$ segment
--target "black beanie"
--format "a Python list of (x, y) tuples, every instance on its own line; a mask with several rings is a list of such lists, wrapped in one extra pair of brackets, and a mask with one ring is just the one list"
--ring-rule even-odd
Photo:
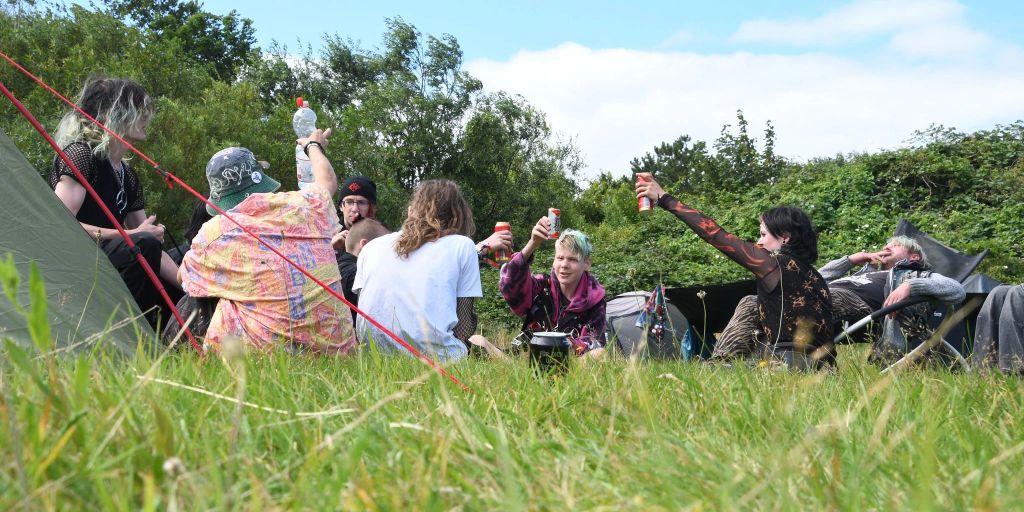
[(366, 198), (372, 204), (377, 204), (376, 186), (374, 182), (365, 176), (356, 176), (348, 178), (340, 188), (340, 196), (339, 201), (350, 195), (358, 195)]

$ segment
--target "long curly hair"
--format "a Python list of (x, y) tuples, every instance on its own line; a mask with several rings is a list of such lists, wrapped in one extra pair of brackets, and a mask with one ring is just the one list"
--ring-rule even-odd
[[(81, 109), (114, 132), (123, 137), (132, 127), (149, 122), (155, 111), (154, 103), (143, 87), (133, 80), (101, 77), (92, 79), (86, 83), (76, 102)], [(71, 110), (63, 116), (56, 131), (56, 142), (63, 148), (74, 142), (84, 142), (90, 146), (94, 155), (103, 157), (108, 154), (112, 143), (118, 142), (112, 136), (76, 110)]]
[(435, 241), (445, 236), (453, 234), (472, 236), (475, 230), (472, 212), (458, 185), (450, 180), (437, 179), (423, 181), (417, 188), (408, 206), (408, 216), (401, 228), (401, 232), (394, 244), (395, 251), (401, 258), (407, 258), (413, 252), (428, 242)]

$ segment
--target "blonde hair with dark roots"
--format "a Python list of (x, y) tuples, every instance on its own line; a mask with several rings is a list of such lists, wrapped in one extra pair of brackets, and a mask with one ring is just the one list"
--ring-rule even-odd
[(457, 184), (449, 180), (438, 179), (424, 181), (417, 187), (409, 205), (408, 217), (402, 225), (401, 232), (394, 245), (396, 253), (402, 258), (406, 258), (425, 243), (438, 240), (442, 237), (453, 234), (472, 236), (475, 230), (471, 209), (462, 194)]
[[(142, 86), (132, 80), (100, 77), (91, 79), (85, 85), (76, 102), (81, 109), (114, 132), (123, 137), (133, 126), (150, 121), (155, 111), (153, 101)], [(63, 116), (56, 131), (56, 140), (62, 149), (75, 142), (84, 142), (90, 146), (94, 155), (103, 157), (108, 154), (112, 143), (117, 142), (115, 138), (76, 110), (72, 110)]]

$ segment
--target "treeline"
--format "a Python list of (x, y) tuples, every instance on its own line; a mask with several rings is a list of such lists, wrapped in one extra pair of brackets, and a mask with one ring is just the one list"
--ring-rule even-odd
[[(367, 49), (339, 35), (328, 36), (322, 51), (305, 50), (297, 59), (283, 47), (257, 48), (251, 23), (236, 12), (221, 17), (204, 11), (196, 2), (106, 0), (97, 9), (41, 7), (32, 2), (7, 2), (0, 12), (0, 48), (62, 92), (73, 95), (91, 73), (136, 78), (158, 99), (158, 113), (142, 150), (203, 192), (206, 188), (204, 166), (214, 151), (229, 145), (247, 146), (272, 163), (271, 173), (291, 189), (295, 187), (291, 118), (296, 95), (310, 98), (323, 126), (337, 130), (328, 152), (340, 175), (366, 174), (378, 181), (383, 222), (397, 229), (410, 192), (420, 180), (441, 176), (459, 181), (472, 204), (480, 238), (499, 220), (512, 222), (518, 242), (523, 243), (534, 221), (550, 206), (561, 206), (565, 225), (586, 229), (596, 241), (594, 271), (612, 294), (662, 283), (673, 286), (726, 281), (746, 277), (745, 272), (702, 242), (664, 211), (645, 217), (637, 212), (631, 178), (605, 174), (581, 184), (582, 162), (574, 143), (556, 138), (542, 113), (521, 97), (484, 90), (483, 84), (462, 69), (462, 51), (454, 37), (424, 35), (403, 19), (391, 19), (377, 49)], [(716, 218), (724, 228), (748, 240), (757, 238), (757, 213), (782, 202), (807, 209), (819, 228), (821, 261), (881, 245), (904, 216), (937, 238), (968, 252), (992, 251), (980, 270), (1004, 282), (1024, 282), (1024, 121), (969, 134), (937, 126), (918, 132), (904, 148), (871, 154), (839, 155), (798, 163), (775, 153), (776, 134), (770, 122), (757, 137), (741, 113), (710, 143), (682, 136), (632, 160), (632, 172), (653, 172), (668, 190)], [(194, 202), (179, 189), (169, 190), (155, 173), (143, 168), (148, 207), (169, 226), (183, 226)], [(0, 69), (0, 77), (52, 130), (66, 107), (5, 64)], [(47, 173), (53, 153), (8, 104), (2, 104), (0, 124), (42, 174)], [(481, 309), (485, 318), (514, 324), (496, 293), (496, 272), (484, 272), (486, 294)], [(540, 253), (537, 264), (546, 266), (550, 254)]]
[[(331, 35), (319, 54), (307, 49), (298, 60), (279, 47), (257, 49), (251, 23), (235, 12), (220, 17), (203, 11), (196, 2), (137, 0), (104, 0), (97, 9), (36, 6), (33, 2), (6, 3), (0, 10), (0, 49), (71, 99), (89, 76), (96, 73), (134, 78), (157, 99), (157, 111), (147, 139), (139, 148), (200, 191), (206, 191), (205, 164), (216, 151), (230, 145), (246, 146), (272, 164), (270, 172), (288, 189), (296, 189), (291, 119), (297, 95), (309, 99), (321, 125), (336, 130), (328, 153), (340, 176), (365, 174), (377, 181), (383, 222), (392, 227), (400, 225), (409, 194), (421, 180), (443, 176), (459, 181), (474, 208), (479, 233), (487, 232), (497, 220), (514, 222), (523, 237), (528, 233), (527, 219), (552, 204), (570, 204), (580, 191), (578, 172), (583, 165), (573, 144), (555, 140), (543, 115), (520, 96), (483, 91), (483, 84), (463, 70), (462, 50), (453, 36), (429, 37), (401, 19), (391, 19), (378, 49), (363, 49), (355, 42)], [(194, 201), (178, 188), (169, 191), (160, 177), (141, 164), (148, 209), (170, 227), (184, 226)], [(0, 79), (52, 130), (67, 107), (5, 63), (0, 68)], [(42, 175), (47, 173), (54, 154), (5, 101), (1, 125)]]

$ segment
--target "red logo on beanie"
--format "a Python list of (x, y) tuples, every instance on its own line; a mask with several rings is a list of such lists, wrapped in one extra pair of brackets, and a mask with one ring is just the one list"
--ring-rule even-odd
[(360, 188), (360, 184), (353, 182), (348, 187), (349, 190), (353, 192), (357, 192)]

